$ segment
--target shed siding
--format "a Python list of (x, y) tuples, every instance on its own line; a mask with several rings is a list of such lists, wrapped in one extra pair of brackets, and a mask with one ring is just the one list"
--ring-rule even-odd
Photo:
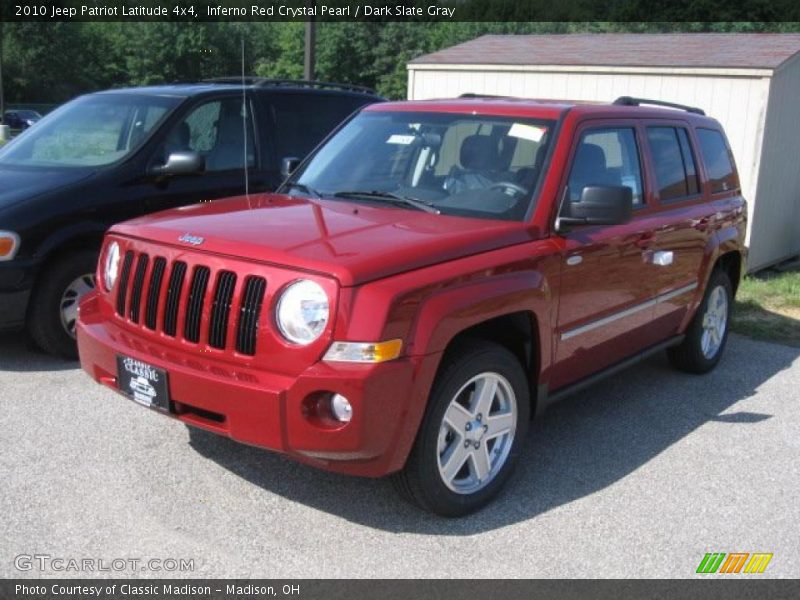
[[(519, 96), (532, 98), (578, 100), (609, 102), (620, 96), (626, 95), (665, 100), (699, 107), (721, 122), (727, 133), (738, 167), (744, 196), (749, 200), (750, 222), (754, 223), (754, 211), (762, 141), (765, 126), (767, 103), (770, 93), (770, 78), (755, 70), (753, 76), (708, 75), (684, 75), (654, 71), (647, 73), (573, 71), (566, 72), (537, 70), (533, 71), (493, 69), (477, 65), (473, 69), (462, 64), (450, 69), (444, 65), (436, 65), (435, 70), (426, 70), (424, 65), (410, 65), (408, 99), (424, 99), (454, 97), (464, 93)], [(781, 83), (794, 90), (794, 95), (787, 90), (782, 104), (788, 111), (793, 99), (799, 97), (795, 79)], [(758, 247), (752, 250), (759, 261), (775, 253)], [(764, 238), (758, 240), (760, 244), (773, 244)], [(795, 150), (789, 154), (798, 155), (795, 136)], [(795, 119), (794, 126), (800, 126), (800, 119)]]
[(775, 72), (771, 83), (760, 169), (757, 184), (757, 196), (759, 200), (755, 207), (751, 228), (752, 236), (759, 243), (750, 249), (749, 266), (754, 270), (793, 256), (800, 254), (800, 113), (797, 102), (800, 97), (800, 55)]

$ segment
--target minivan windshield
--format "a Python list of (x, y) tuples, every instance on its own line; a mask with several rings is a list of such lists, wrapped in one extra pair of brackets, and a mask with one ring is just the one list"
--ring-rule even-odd
[(182, 98), (125, 94), (100, 94), (81, 97), (68, 103), (49, 114), (31, 128), (0, 150), (0, 166), (53, 167), (95, 167), (111, 164), (124, 158), (139, 146), (172, 109), (180, 103)]
[(523, 220), (542, 172), (554, 125), (554, 121), (458, 113), (401, 112), (377, 110), (360, 113), (335, 134), (287, 183), (288, 192), (347, 199), (351, 201), (384, 202), (404, 208), (454, 215), (494, 219)]

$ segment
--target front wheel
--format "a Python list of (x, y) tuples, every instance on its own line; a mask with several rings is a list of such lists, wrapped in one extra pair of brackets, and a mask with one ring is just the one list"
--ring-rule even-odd
[(427, 411), (405, 469), (395, 476), (396, 486), (405, 497), (422, 508), (443, 516), (453, 517), (466, 515), (484, 506), (498, 493), (511, 473), (527, 431), (530, 412), (530, 400), (527, 379), (518, 359), (504, 347), (491, 343), (476, 341), (451, 353), (443, 365), (430, 397)]
[(710, 277), (703, 300), (687, 330), (683, 342), (679, 345), (669, 349), (668, 354), (671, 363), (680, 370), (700, 374), (708, 372), (716, 366), (720, 359), (727, 341), (733, 297), (731, 282), (727, 274), (720, 270), (715, 270)]
[(77, 348), (75, 334), (78, 312), (78, 305), (83, 296), (95, 287), (95, 271), (97, 260), (97, 253), (86, 250), (72, 253), (49, 265), (41, 275), (28, 311), (27, 329), (34, 342), (44, 351), (70, 359), (77, 359)]

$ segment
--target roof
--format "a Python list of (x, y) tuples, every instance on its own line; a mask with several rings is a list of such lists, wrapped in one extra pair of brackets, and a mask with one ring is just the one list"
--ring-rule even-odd
[[(180, 82), (167, 84), (136, 87), (110, 89), (98, 92), (102, 94), (109, 93), (141, 94), (186, 97), (223, 90), (242, 90), (242, 83), (234, 78), (223, 78), (196, 82)], [(377, 97), (374, 91), (360, 86), (325, 82), (310, 82), (299, 80), (274, 80), (250, 77), (245, 79), (244, 87), (250, 90), (267, 90), (271, 92), (298, 91), (316, 93), (329, 93)]]
[(570, 34), (548, 35), (488, 35), (414, 59), (409, 65), (465, 64), (641, 67), (666, 67), (775, 69), (800, 51), (800, 34), (679, 33), (675, 34)]

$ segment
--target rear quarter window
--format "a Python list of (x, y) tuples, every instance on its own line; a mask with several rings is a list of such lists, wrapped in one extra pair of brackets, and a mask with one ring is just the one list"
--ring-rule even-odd
[(269, 99), (275, 124), (274, 143), (277, 153), (278, 167), (283, 157), (292, 156), (303, 158), (343, 120), (369, 101), (360, 97), (354, 97), (345, 95), (339, 96), (331, 94), (276, 94)]
[(738, 189), (739, 184), (731, 154), (724, 137), (720, 131), (708, 129), (698, 128), (696, 132), (700, 148), (712, 193), (718, 193)]
[(656, 181), (661, 201), (669, 201), (692, 197), (699, 193), (699, 188), (694, 159), (685, 129), (678, 127), (648, 127), (647, 135), (653, 161)]

